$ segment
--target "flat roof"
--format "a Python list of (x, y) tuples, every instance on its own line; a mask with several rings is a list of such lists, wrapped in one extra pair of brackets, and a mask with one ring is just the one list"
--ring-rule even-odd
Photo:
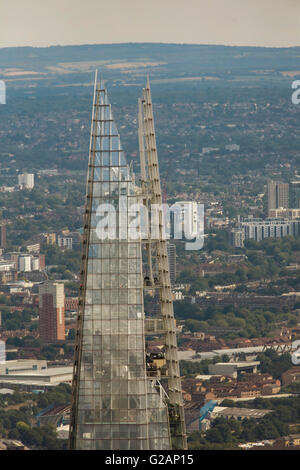
[(73, 372), (73, 368), (74, 367), (70, 366), (68, 367), (64, 367), (50, 368), (38, 370), (29, 370), (21, 371), (17, 370), (12, 372), (13, 373), (6, 374), (7, 377), (18, 376), (53, 376), (67, 374), (72, 374)]
[(251, 417), (255, 418), (263, 417), (267, 414), (273, 412), (273, 410), (261, 409), (237, 408), (239, 407), (215, 407), (212, 413), (213, 413), (225, 416), (227, 415), (234, 416), (238, 416)]
[(196, 377), (194, 378), (201, 380), (209, 380), (213, 377), (223, 377), (220, 375), (203, 375), (199, 374), (201, 375), (196, 375)]
[(271, 412), (274, 410), (257, 409), (237, 408), (228, 408), (222, 411), (221, 410), (221, 414), (230, 414), (235, 415), (254, 416), (258, 416), (256, 417), (262, 416), (262, 417), (266, 414)]
[(3, 362), (3, 365), (7, 365), (8, 366), (16, 364), (21, 364), (44, 363), (48, 361), (44, 359), (16, 359), (14, 360), (6, 360), (4, 364)]
[(6, 388), (1, 388), (0, 390), (0, 394), (14, 394), (15, 390)]
[[(38, 381), (16, 380), (9, 380), (9, 376), (8, 374), (7, 378), (0, 378), (0, 384), (7, 384), (24, 386), (31, 387), (44, 387), (48, 388), (50, 387), (54, 387), (58, 385), (58, 382), (52, 383), (53, 382), (44, 381), (46, 382)], [(59, 383), (63, 383), (67, 381), (62, 381)]]
[[(232, 355), (242, 353), (249, 354), (261, 352), (264, 350), (265, 346), (253, 346), (240, 348), (224, 349), (200, 352), (197, 355), (195, 350), (178, 351), (179, 360), (200, 361), (206, 358), (212, 358), (216, 356), (221, 356), (225, 354)], [(268, 348), (268, 344), (266, 347)]]
[(213, 366), (219, 365), (222, 366), (230, 366), (228, 365), (239, 367), (255, 366), (260, 364), (260, 362), (258, 361), (242, 361), (240, 362), (219, 362), (215, 364), (209, 364)]

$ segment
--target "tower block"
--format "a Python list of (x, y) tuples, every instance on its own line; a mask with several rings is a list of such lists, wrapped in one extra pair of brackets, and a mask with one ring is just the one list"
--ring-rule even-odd
[[(123, 153), (120, 138), (112, 114), (106, 90), (102, 81), (98, 82), (96, 73), (94, 93), (86, 197), (78, 313), (72, 391), (70, 434), (70, 448), (82, 450), (162, 450), (186, 448), (182, 402), (174, 320), (165, 240), (161, 236), (154, 247), (151, 240), (142, 240), (141, 231), (138, 237), (132, 235), (133, 206), (143, 201), (149, 205), (152, 201), (149, 190), (150, 185), (157, 187), (158, 168), (154, 171), (156, 153), (150, 147), (150, 130), (154, 132), (150, 90), (148, 82), (144, 100), (140, 104), (139, 120), (140, 148), (144, 152), (145, 180), (140, 188), (136, 186), (135, 179)], [(166, 377), (168, 386), (163, 388), (159, 377), (150, 374), (146, 358), (147, 323), (144, 310), (144, 279), (142, 257), (144, 242), (149, 255), (148, 261), (152, 267), (153, 248), (157, 253), (160, 298), (167, 370)], [(109, 221), (108, 228), (103, 229), (105, 219)], [(156, 197), (160, 195), (160, 184)]]

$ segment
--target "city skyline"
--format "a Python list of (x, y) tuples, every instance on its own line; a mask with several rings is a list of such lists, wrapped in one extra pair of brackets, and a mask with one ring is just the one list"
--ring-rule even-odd
[[(100, 18), (101, 2), (60, 1), (14, 3), (15, 12), (5, 0), (0, 5), (0, 74), (7, 91), (6, 106), (0, 105), (0, 295), (1, 299), (0, 330), (0, 382), (0, 450), (104, 450), (105, 464), (131, 463), (116, 454), (140, 450), (152, 450), (149, 463), (198, 464), (198, 450), (300, 449), (300, 301), (300, 177), (299, 136), (300, 107), (292, 97), (300, 76), (300, 46), (288, 49), (142, 43), (44, 48), (1, 48), (5, 40), (29, 41), (122, 40), (149, 35), (153, 40), (187, 38), (240, 41), (286, 44), (297, 39), (299, 27), (298, 2), (258, 1), (237, 0), (202, 2), (153, 2), (146, 12), (143, 1), (104, 4)], [(98, 67), (102, 80), (95, 80), (94, 99), (92, 75)], [(159, 450), (171, 450), (165, 463)], [(148, 461), (145, 452), (139, 462)]]

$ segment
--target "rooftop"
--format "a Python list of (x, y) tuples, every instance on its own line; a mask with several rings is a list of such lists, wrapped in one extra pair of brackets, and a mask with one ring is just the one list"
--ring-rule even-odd
[(212, 414), (217, 414), (223, 416), (245, 417), (254, 418), (261, 418), (265, 416), (267, 414), (272, 412), (274, 410), (258, 409), (239, 408), (237, 407), (222, 407), (216, 406), (213, 411)]
[(52, 377), (54, 376), (68, 374), (73, 373), (73, 368), (74, 367), (71, 366), (67, 367), (56, 367), (39, 370), (32, 370), (18, 371), (18, 370), (11, 372), (8, 373), (10, 374), (6, 374), (8, 377), (13, 375), (14, 376), (33, 376), (33, 377), (37, 376)]
[(259, 365), (261, 363), (258, 361), (242, 361), (238, 362), (219, 362), (213, 365), (222, 366), (231, 366), (241, 368), (247, 367), (251, 367)]

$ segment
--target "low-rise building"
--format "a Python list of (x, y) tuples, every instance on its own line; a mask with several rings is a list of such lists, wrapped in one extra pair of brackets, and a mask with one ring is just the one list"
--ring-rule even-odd
[(284, 372), (281, 377), (283, 386), (284, 385), (291, 385), (289, 384), (300, 382), (300, 368), (298, 367), (294, 367)]
[(7, 375), (12, 374), (16, 372), (22, 372), (39, 371), (47, 369), (47, 360), (30, 360), (18, 359), (16, 360), (9, 360), (1, 364), (0, 365), (0, 375)]
[(54, 387), (62, 383), (72, 384), (73, 367), (69, 367), (55, 367), (36, 370), (23, 370), (9, 371), (6, 373), (0, 373), (0, 387), (4, 387), (19, 388), (23, 390), (30, 391), (37, 388), (42, 390)]
[(260, 364), (259, 361), (247, 362), (221, 362), (214, 364), (208, 364), (209, 374), (223, 375), (228, 376), (235, 378), (242, 372), (248, 372), (257, 373), (257, 366)]
[(274, 448), (278, 448), (299, 447), (300, 445), (300, 434), (291, 434), (291, 435), (278, 438), (275, 442), (273, 446)]
[(261, 419), (265, 416), (274, 410), (260, 409), (252, 409), (246, 408), (228, 407), (216, 406), (211, 413), (210, 417), (213, 419), (220, 417), (227, 419), (231, 419), (232, 418), (236, 419), (240, 421), (244, 419)]
[(275, 219), (270, 218), (265, 220), (259, 219), (250, 219), (250, 218), (242, 221), (239, 228), (243, 231), (245, 236), (245, 240), (252, 239), (256, 241), (260, 241), (266, 238), (271, 238), (273, 237), (280, 238), (291, 235), (297, 237), (300, 233), (300, 220), (279, 219)]
[(26, 245), (27, 252), (30, 253), (35, 253), (39, 254), (40, 250), (40, 243), (33, 243)]
[(31, 450), (20, 441), (19, 440), (11, 439), (0, 439), (0, 451), (2, 450), (6, 450), (10, 451), (13, 450)]
[(65, 297), (64, 306), (65, 304), (65, 311), (74, 311), (78, 309), (78, 297)]

